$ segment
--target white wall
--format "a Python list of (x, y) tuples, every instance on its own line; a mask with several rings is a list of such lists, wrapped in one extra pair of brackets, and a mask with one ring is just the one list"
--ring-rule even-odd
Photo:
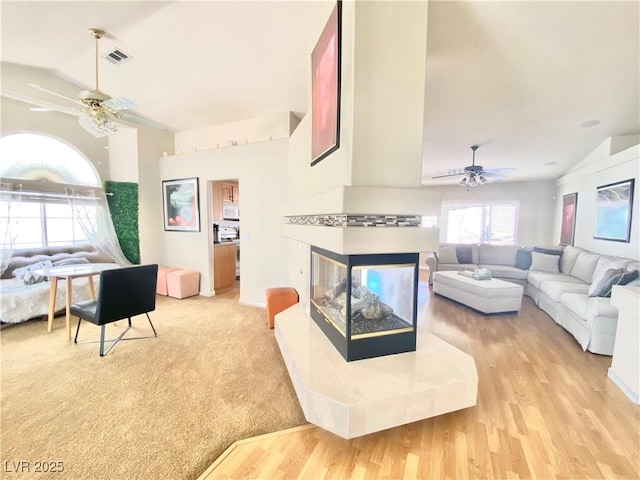
[[(162, 214), (157, 212), (162, 212), (162, 192), (158, 160), (162, 152), (168, 150), (174, 144), (174, 135), (170, 132), (165, 130), (139, 129), (137, 137), (137, 150), (129, 158), (130, 163), (136, 163), (139, 201), (139, 231), (141, 263), (163, 263), (162, 250), (161, 244), (158, 240), (158, 232), (163, 231)], [(137, 162), (133, 160), (137, 157)]]
[[(162, 261), (164, 265), (198, 270), (201, 274), (201, 295), (211, 295), (213, 288), (212, 274), (211, 270), (213, 249), (212, 224), (208, 209), (209, 181), (235, 178), (239, 179), (241, 221), (241, 279), (240, 302), (249, 304), (265, 305), (265, 288), (287, 284), (288, 265), (285, 240), (282, 235), (282, 223), (281, 208), (286, 199), (288, 142), (284, 140), (242, 145), (235, 147), (163, 157), (159, 161), (159, 180), (199, 177), (201, 228), (199, 233), (157, 230), (156, 235), (162, 250)], [(161, 197), (155, 204), (156, 215), (162, 216)]]
[(80, 152), (91, 161), (103, 182), (109, 179), (109, 156), (107, 139), (96, 139), (82, 129), (77, 121), (77, 117), (55, 112), (30, 112), (30, 105), (2, 97), (2, 102), (0, 127), (2, 136), (14, 133), (41, 133), (58, 139), (68, 144)]
[(301, 120), (291, 112), (281, 112), (275, 114), (222, 124), (181, 132), (175, 134), (175, 148), (167, 151), (171, 154), (186, 153), (227, 147), (227, 142), (234, 142), (238, 145), (288, 138)]
[[(567, 194), (578, 192), (578, 198), (575, 237), (575, 246), (600, 253), (635, 259), (640, 259), (640, 216), (639, 207), (640, 145), (636, 146), (602, 159), (596, 163), (587, 163), (581, 168), (576, 168), (557, 180), (557, 197), (554, 203), (554, 239), (559, 239), (561, 222), (562, 196)], [(625, 180), (635, 178), (635, 189), (633, 203), (631, 229), (631, 239), (629, 243), (594, 239), (594, 234), (596, 211), (596, 187)]]
[[(464, 187), (457, 185), (432, 188), (442, 193), (442, 204), (470, 204), (487, 202), (508, 202), (515, 201), (519, 202), (519, 220), (515, 243), (519, 245), (556, 245), (559, 241), (559, 235), (554, 234), (554, 226), (550, 223), (554, 218), (556, 189), (554, 181), (537, 181), (535, 182), (508, 182), (488, 183), (484, 185), (475, 187)], [(445, 226), (440, 218), (440, 227)]]

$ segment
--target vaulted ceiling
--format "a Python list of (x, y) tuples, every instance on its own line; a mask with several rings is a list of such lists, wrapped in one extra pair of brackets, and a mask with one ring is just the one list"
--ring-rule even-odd
[[(640, 11), (638, 2), (544, 1), (535, 2), (433, 1), (429, 4), (423, 184), (451, 183), (451, 179), (431, 180), (433, 176), (471, 164), (471, 145), (479, 145), (475, 161), (487, 168), (516, 167), (506, 180), (555, 179), (612, 135), (639, 134)], [(47, 2), (1, 1), (1, 61), (46, 69), (84, 89), (94, 87), (94, 43), (86, 29), (98, 26), (108, 33), (100, 42), (101, 53), (116, 46), (134, 59), (119, 66), (100, 60), (100, 89), (113, 96), (124, 96), (136, 102), (137, 112), (177, 132), (285, 111), (304, 116), (307, 106), (308, 55), (314, 43), (310, 36), (328, 10), (326, 3), (301, 1)], [(24, 85), (21, 92), (56, 104), (59, 99)], [(582, 128), (581, 123), (598, 120), (597, 126)], [(60, 93), (75, 97), (77, 91), (69, 89)]]

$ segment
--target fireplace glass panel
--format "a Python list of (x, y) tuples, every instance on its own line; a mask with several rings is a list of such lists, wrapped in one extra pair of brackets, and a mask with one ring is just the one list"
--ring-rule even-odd
[(312, 246), (311, 259), (311, 316), (339, 352), (348, 361), (411, 351), (415, 351), (416, 337), (417, 280), (418, 254), (381, 254), (341, 255)]
[(312, 256), (312, 270), (313, 274), (312, 283), (312, 300), (323, 316), (329, 322), (346, 338), (346, 294), (336, 293), (341, 284), (346, 292), (347, 266), (313, 251)]
[(413, 265), (361, 266), (352, 268), (351, 321), (351, 338), (362, 338), (369, 336), (413, 330), (412, 320), (414, 316), (413, 294), (412, 294), (415, 266)]

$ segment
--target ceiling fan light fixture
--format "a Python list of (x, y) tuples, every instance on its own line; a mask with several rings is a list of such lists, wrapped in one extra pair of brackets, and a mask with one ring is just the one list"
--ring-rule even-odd
[(478, 185), (477, 181), (476, 180), (476, 176), (474, 175), (470, 175), (467, 184), (472, 187), (474, 187)]
[(78, 122), (85, 130), (96, 138), (101, 138), (109, 135), (109, 134), (117, 132), (117, 127), (109, 118), (103, 115), (104, 116), (83, 116), (78, 119)]
[(462, 186), (466, 186), (467, 185), (468, 179), (466, 175), (460, 180), (459, 184)]
[(478, 177), (478, 181), (480, 185), (486, 184), (488, 180), (482, 175), (479, 175)]

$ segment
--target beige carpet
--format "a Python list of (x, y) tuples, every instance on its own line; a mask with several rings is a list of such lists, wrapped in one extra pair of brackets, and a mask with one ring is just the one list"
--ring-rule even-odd
[[(122, 479), (194, 479), (203, 471), (234, 441), (303, 424), (304, 419), (273, 334), (267, 327), (265, 309), (239, 305), (235, 294), (226, 294), (214, 298), (196, 297), (180, 300), (158, 297), (157, 308), (151, 315), (159, 338), (121, 342), (104, 358), (99, 357), (97, 344), (78, 345), (65, 340), (64, 317), (56, 318), (53, 333), (46, 333), (46, 322), (33, 321), (1, 329), (1, 471), (21, 460), (29, 461), (30, 473), (2, 473), (3, 478)], [(37, 474), (34, 470), (37, 461), (61, 461), (65, 467), (62, 474)], [(145, 316), (134, 318), (134, 328), (126, 336), (146, 335), (151, 331)], [(98, 338), (98, 328), (83, 321), (80, 333), (84, 339)]]

